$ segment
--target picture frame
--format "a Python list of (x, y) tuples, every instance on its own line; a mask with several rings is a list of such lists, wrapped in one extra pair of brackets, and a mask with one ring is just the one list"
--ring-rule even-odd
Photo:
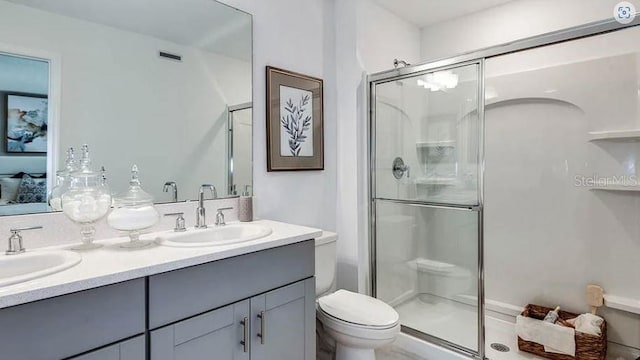
[(267, 168), (268, 172), (285, 171), (324, 170), (324, 141), (323, 80), (318, 78), (270, 66), (266, 66), (266, 70), (267, 136)]
[(4, 99), (5, 110), (4, 115), (4, 135), (6, 147), (5, 149), (8, 154), (18, 154), (22, 153), (41, 154), (47, 154), (48, 106), (48, 95), (21, 93), (6, 93)]

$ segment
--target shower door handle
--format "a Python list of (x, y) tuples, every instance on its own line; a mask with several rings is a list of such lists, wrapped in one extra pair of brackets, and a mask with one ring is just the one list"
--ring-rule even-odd
[(394, 177), (399, 180), (403, 177), (406, 172), (407, 179), (408, 178), (410, 178), (410, 167), (404, 163), (403, 159), (400, 157), (396, 157), (393, 162), (392, 167), (392, 172)]

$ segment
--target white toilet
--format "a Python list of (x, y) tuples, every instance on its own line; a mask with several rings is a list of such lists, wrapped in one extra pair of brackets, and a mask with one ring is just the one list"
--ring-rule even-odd
[(315, 240), (316, 252), (316, 263), (315, 267), (317, 307), (317, 318), (322, 324), (324, 332), (330, 336), (336, 342), (336, 360), (375, 360), (375, 349), (393, 342), (400, 331), (399, 315), (392, 307), (377, 299), (365, 295), (342, 290), (334, 291), (336, 272), (336, 248), (337, 234), (328, 232), (324, 232), (322, 236)]

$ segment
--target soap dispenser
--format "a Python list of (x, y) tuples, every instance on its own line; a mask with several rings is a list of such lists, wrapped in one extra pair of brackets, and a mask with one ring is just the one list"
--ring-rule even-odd
[(249, 222), (253, 221), (253, 198), (249, 192), (249, 188), (253, 186), (249, 185), (245, 185), (244, 190), (241, 195), (239, 199), (238, 214), (238, 218), (240, 222)]

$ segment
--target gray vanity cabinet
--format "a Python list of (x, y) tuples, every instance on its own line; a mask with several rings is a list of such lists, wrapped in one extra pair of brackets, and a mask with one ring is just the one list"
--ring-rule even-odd
[(177, 323), (151, 332), (150, 340), (151, 360), (200, 360), (208, 359), (231, 360), (249, 360), (249, 344), (244, 348), (244, 339), (249, 333), (247, 325), (249, 317), (249, 301), (245, 300)]
[[(55, 360), (71, 358), (109, 345), (116, 344), (124, 339), (129, 339), (145, 333), (145, 279), (138, 279), (125, 282), (38, 301), (0, 310), (0, 360)], [(112, 359), (99, 353), (97, 359)], [(121, 360), (138, 360), (127, 357)]]
[(0, 360), (212, 360), (315, 360), (315, 314), (314, 241), (310, 240), (241, 255), (123, 282), (7, 308), (0, 309)]
[(315, 318), (314, 313), (315, 281), (311, 278), (201, 315), (152, 331), (150, 338), (151, 360), (206, 360), (210, 359), (223, 360), (315, 360)]
[(315, 359), (315, 304), (315, 279), (308, 279), (252, 298), (251, 302), (252, 329), (251, 350), (251, 360), (308, 360)]
[(129, 340), (124, 341), (80, 356), (74, 357), (70, 360), (146, 360), (146, 354), (145, 337), (142, 335)]

